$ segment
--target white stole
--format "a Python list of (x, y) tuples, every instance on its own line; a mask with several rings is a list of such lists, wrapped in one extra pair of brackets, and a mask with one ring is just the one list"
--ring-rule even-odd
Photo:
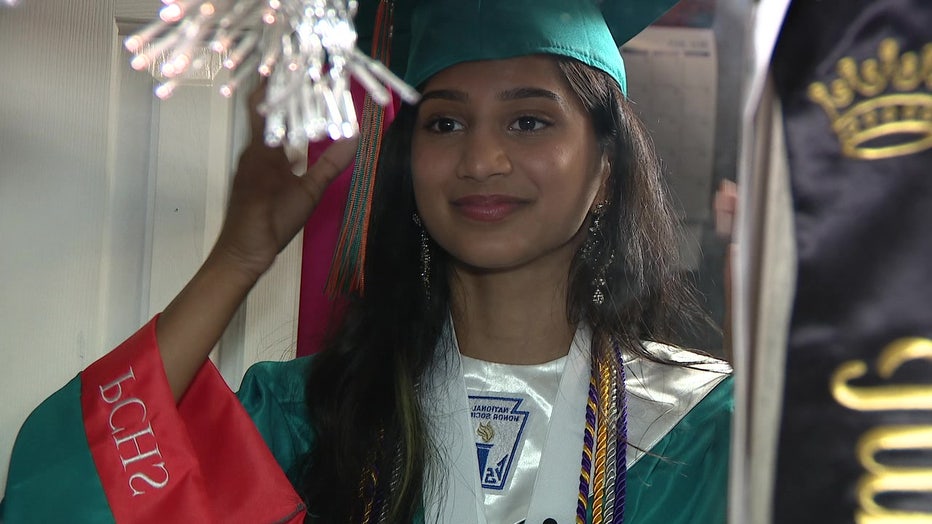
[[(428, 374), (423, 392), (431, 439), (438, 451), (440, 462), (433, 474), (440, 484), (429, 487), (425, 510), (426, 522), (469, 524), (486, 524), (477, 454), (460, 355), (451, 328), (451, 334), (438, 350), (438, 362)], [(538, 474), (529, 507), (528, 522), (541, 522), (547, 518), (553, 518), (558, 522), (574, 522), (575, 518), (589, 381), (591, 331), (586, 327), (579, 327), (570, 348), (556, 397)]]
[[(484, 509), (477, 454), (461, 358), (451, 326), (438, 347), (437, 361), (427, 375), (422, 388), (422, 400), (432, 443), (436, 446), (439, 460), (429, 478), (435, 485), (426, 486), (425, 515), (427, 523), (488, 524)], [(527, 522), (536, 523), (551, 517), (559, 523), (575, 523), (587, 400), (589, 387), (591, 331), (587, 326), (580, 325), (571, 344), (553, 408), (550, 425), (529, 507)], [(648, 349), (659, 356), (681, 362), (702, 363), (695, 368), (672, 366), (630, 357), (625, 359), (629, 442), (643, 450), (649, 450), (664, 436), (727, 375), (731, 368), (725, 363), (663, 344), (646, 343)], [(643, 456), (643, 452), (628, 445), (626, 457), (628, 469)]]

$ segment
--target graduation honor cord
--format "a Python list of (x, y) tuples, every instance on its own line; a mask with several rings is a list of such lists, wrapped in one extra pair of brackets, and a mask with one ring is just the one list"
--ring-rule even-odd
[[(596, 362), (592, 366), (589, 386), (576, 518), (577, 524), (587, 524), (590, 486), (591, 481), (593, 497), (591, 524), (620, 524), (623, 520), (625, 502), (627, 434), (627, 412), (624, 391), (625, 372), (620, 346), (613, 341), (614, 356), (620, 364), (617, 368), (603, 361)], [(597, 419), (597, 412), (603, 417), (601, 424)]]

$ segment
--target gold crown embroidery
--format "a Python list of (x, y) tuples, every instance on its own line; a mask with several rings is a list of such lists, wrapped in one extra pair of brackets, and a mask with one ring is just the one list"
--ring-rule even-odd
[(932, 44), (926, 44), (920, 53), (912, 52), (900, 53), (900, 45), (893, 39), (884, 39), (879, 45), (878, 58), (868, 58), (859, 65), (851, 56), (843, 58), (837, 62), (838, 77), (828, 85), (821, 82), (812, 83), (807, 91), (810, 99), (820, 105), (826, 113), (838, 138), (844, 155), (853, 158), (871, 160), (890, 158), (912, 154), (932, 148), (932, 55)]

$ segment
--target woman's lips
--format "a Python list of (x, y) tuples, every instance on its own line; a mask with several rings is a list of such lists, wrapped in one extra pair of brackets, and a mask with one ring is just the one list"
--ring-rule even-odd
[(527, 203), (527, 200), (505, 195), (470, 195), (455, 199), (452, 203), (455, 209), (462, 215), (469, 219), (484, 222), (494, 222), (504, 219), (519, 207)]

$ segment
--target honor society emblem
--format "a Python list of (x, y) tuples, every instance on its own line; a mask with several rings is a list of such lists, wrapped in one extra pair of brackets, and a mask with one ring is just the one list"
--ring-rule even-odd
[(501, 490), (505, 487), (516, 455), (522, 442), (522, 437), (529, 415), (527, 411), (518, 410), (524, 400), (520, 398), (481, 396), (469, 396), (472, 424), (474, 428), (478, 458), (481, 486), (486, 489)]

